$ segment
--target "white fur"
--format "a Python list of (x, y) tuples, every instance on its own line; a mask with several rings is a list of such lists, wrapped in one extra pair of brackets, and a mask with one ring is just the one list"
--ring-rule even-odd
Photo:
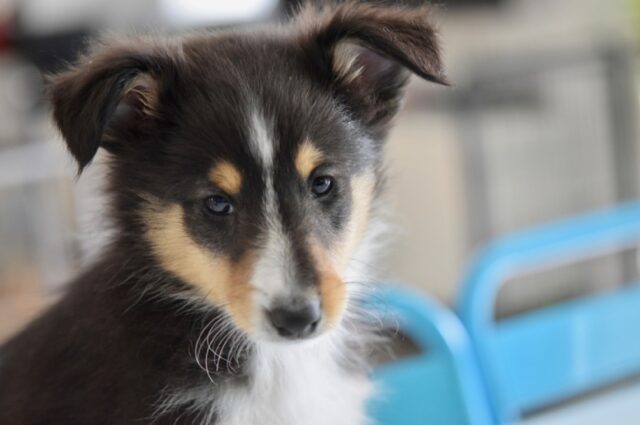
[(262, 172), (265, 183), (264, 204), (267, 232), (263, 247), (258, 255), (255, 267), (252, 273), (251, 284), (255, 289), (253, 307), (256, 311), (251, 315), (254, 319), (252, 326), (254, 335), (262, 339), (279, 339), (264, 316), (264, 312), (272, 307), (272, 303), (277, 299), (284, 300), (302, 296), (312, 296), (312, 294), (302, 294), (295, 283), (296, 278), (290, 265), (292, 261), (292, 253), (290, 240), (284, 231), (274, 186), (273, 173), (274, 137), (271, 130), (273, 125), (256, 109), (251, 114), (251, 150), (263, 167)]
[(261, 299), (256, 304), (265, 307), (269, 307), (269, 303), (276, 297), (285, 297), (290, 295), (290, 290), (294, 276), (291, 276), (291, 244), (283, 229), (280, 217), (272, 176), (269, 172), (265, 170), (264, 177), (266, 185), (264, 199), (264, 207), (267, 231), (266, 240), (255, 266), (251, 281), (252, 286), (258, 289), (258, 295)]
[(259, 290), (260, 294), (271, 298), (278, 293), (284, 292), (286, 282), (289, 280), (286, 266), (286, 259), (290, 254), (290, 245), (281, 225), (272, 173), (272, 169), (274, 150), (274, 139), (266, 118), (255, 108), (251, 113), (251, 135), (250, 146), (253, 154), (262, 166), (262, 174), (265, 182), (264, 203), (264, 209), (267, 220), (267, 234), (265, 245), (257, 262), (252, 279), (252, 285)]
[(249, 145), (252, 153), (262, 164), (265, 170), (269, 171), (272, 167), (274, 155), (274, 140), (270, 133), (270, 128), (263, 114), (258, 109), (254, 109), (249, 112), (250, 118), (250, 127), (251, 135)]
[(261, 425), (265, 424), (292, 425), (365, 425), (364, 404), (371, 392), (371, 383), (363, 376), (350, 376), (340, 366), (337, 361), (339, 357), (335, 350), (340, 348), (327, 341), (328, 337), (304, 344), (263, 345), (259, 347), (252, 370), (250, 387), (227, 388), (223, 392), (222, 397), (218, 400), (220, 425)]
[(256, 351), (248, 367), (249, 382), (222, 381), (179, 390), (163, 394), (155, 414), (159, 416), (178, 408), (185, 407), (188, 413), (195, 414), (199, 420), (196, 425), (321, 425), (365, 425), (370, 424), (366, 416), (365, 403), (372, 395), (373, 386), (364, 372), (348, 372), (340, 362), (344, 353), (344, 342), (348, 337), (351, 344), (356, 339), (367, 339), (366, 335), (354, 335), (341, 326), (329, 333), (305, 342), (283, 343), (261, 343), (256, 346)]

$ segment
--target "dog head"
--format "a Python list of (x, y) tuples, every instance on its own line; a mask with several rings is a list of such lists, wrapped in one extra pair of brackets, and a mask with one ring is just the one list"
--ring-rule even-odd
[(344, 274), (367, 232), (381, 176), (382, 143), (392, 117), (396, 114), (410, 71), (429, 81), (444, 82), (435, 32), (428, 22), (428, 9), (406, 9), (349, 3), (326, 9), (306, 8), (287, 26), (249, 32), (215, 32), (170, 40), (140, 39), (99, 44), (77, 66), (52, 78), (50, 90), (54, 117), (81, 171), (101, 147), (112, 154), (110, 188), (114, 203), (113, 214), (122, 234), (143, 248), (131, 255), (142, 255), (183, 284), (183, 290), (228, 314), (235, 325), (256, 339), (280, 340), (304, 338), (321, 333), (340, 322), (350, 292)]

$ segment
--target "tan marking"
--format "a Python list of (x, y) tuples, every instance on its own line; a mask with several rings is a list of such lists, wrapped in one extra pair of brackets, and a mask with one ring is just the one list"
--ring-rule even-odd
[(344, 272), (352, 258), (358, 246), (364, 237), (368, 225), (375, 184), (374, 174), (366, 173), (353, 178), (351, 184), (352, 198), (353, 202), (351, 216), (344, 234), (344, 238), (333, 246), (330, 252), (324, 249), (320, 243), (313, 236), (309, 240), (309, 247), (320, 277), (320, 292), (324, 314), (328, 325), (332, 326), (339, 321), (345, 308), (347, 297), (346, 283), (340, 278), (340, 273)]
[(202, 247), (189, 236), (184, 226), (184, 211), (180, 205), (174, 204), (163, 206), (155, 203), (141, 215), (147, 227), (146, 233), (153, 253), (157, 258), (162, 267), (196, 289), (199, 294), (215, 305), (221, 307), (230, 314), (237, 326), (246, 331), (251, 332), (253, 292), (248, 279), (253, 268), (254, 256), (250, 253), (235, 262), (224, 256), (218, 255)]
[(255, 256), (252, 252), (244, 256), (241, 260), (237, 262), (232, 273), (227, 297), (228, 301), (227, 307), (230, 313), (238, 325), (241, 329), (249, 330), (253, 327), (252, 320), (254, 306), (253, 299), (253, 287), (249, 284), (255, 261)]
[(322, 159), (322, 154), (310, 141), (306, 140), (299, 146), (295, 160), (295, 165), (298, 172), (302, 177), (306, 179), (320, 163)]
[(309, 242), (310, 250), (319, 274), (319, 285), (322, 309), (328, 326), (333, 326), (339, 321), (345, 308), (347, 296), (346, 285), (343, 280), (339, 277), (334, 268), (327, 252), (315, 238), (311, 238)]
[(352, 207), (351, 216), (346, 228), (342, 241), (337, 243), (334, 249), (334, 255), (336, 266), (340, 271), (344, 271), (347, 267), (358, 246), (364, 237), (369, 223), (374, 191), (375, 181), (373, 174), (369, 173), (365, 173), (354, 177), (351, 182), (352, 200)]
[(230, 194), (235, 194), (239, 193), (242, 186), (242, 175), (238, 169), (228, 161), (220, 161), (213, 167), (209, 173), (209, 177), (212, 182), (227, 193)]
[(320, 285), (320, 289), (322, 304), (328, 327), (329, 326), (333, 326), (339, 321), (345, 309), (347, 296), (346, 289), (346, 283), (335, 274), (328, 274), (322, 278)]

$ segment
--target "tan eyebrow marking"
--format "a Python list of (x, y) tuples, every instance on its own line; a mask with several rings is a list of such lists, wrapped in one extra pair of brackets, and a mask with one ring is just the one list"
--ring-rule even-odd
[(219, 162), (213, 167), (209, 173), (209, 177), (212, 183), (213, 183), (226, 192), (230, 194), (235, 194), (239, 193), (242, 186), (242, 176), (239, 170), (229, 162), (224, 160)]
[(311, 173), (321, 162), (323, 155), (310, 141), (306, 140), (299, 146), (295, 159), (295, 165), (298, 172), (302, 177), (307, 178)]

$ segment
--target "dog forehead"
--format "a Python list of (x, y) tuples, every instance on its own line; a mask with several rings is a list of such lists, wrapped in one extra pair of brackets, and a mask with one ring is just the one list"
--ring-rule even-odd
[(268, 122), (263, 113), (256, 107), (251, 107), (248, 113), (249, 134), (248, 145), (249, 151), (258, 164), (263, 168), (266, 173), (273, 169), (274, 156), (276, 149), (276, 140), (273, 133), (273, 123)]
[[(227, 53), (225, 58), (218, 57), (217, 67), (202, 70), (206, 63), (199, 55), (192, 65), (200, 71), (190, 73), (187, 85), (192, 95), (186, 96), (185, 119), (180, 124), (189, 134), (186, 138), (189, 144), (195, 142), (206, 149), (215, 160), (224, 159), (238, 166), (240, 173), (250, 173), (242, 180), (247, 183), (277, 172), (280, 178), (309, 177), (314, 168), (324, 160), (344, 164), (343, 168), (360, 160), (357, 140), (360, 136), (357, 127), (329, 89), (312, 80), (310, 75), (299, 64), (288, 68), (284, 67), (280, 60), (263, 67), (257, 65), (241, 67), (235, 60), (242, 61), (246, 56)], [(226, 74), (218, 71), (221, 62), (227, 63)], [(254, 72), (256, 67), (262, 68), (263, 72)], [(207, 60), (215, 60), (207, 54)]]

